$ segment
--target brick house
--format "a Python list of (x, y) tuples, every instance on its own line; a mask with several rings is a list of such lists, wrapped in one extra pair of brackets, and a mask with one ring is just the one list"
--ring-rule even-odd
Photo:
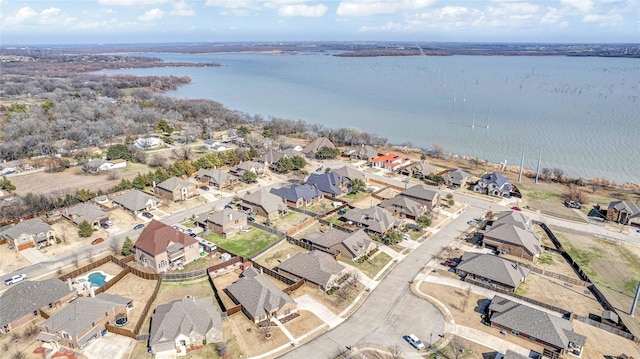
[(176, 268), (180, 266), (193, 261), (199, 257), (199, 250), (198, 241), (194, 238), (167, 225), (155, 220), (151, 220), (151, 222), (146, 226), (133, 246), (135, 253), (135, 259), (145, 265), (150, 267), (157, 273), (164, 272), (171, 268)]
[(17, 251), (19, 251), (40, 245), (53, 244), (55, 243), (55, 233), (53, 228), (38, 218), (32, 218), (34, 219), (25, 220), (7, 228), (0, 232), (0, 238), (4, 239), (11, 246)]
[(188, 199), (197, 195), (196, 187), (195, 184), (183, 179), (176, 177), (172, 177), (158, 184), (154, 188), (154, 192), (156, 196), (160, 198), (167, 199), (175, 201)]
[(204, 228), (205, 227), (213, 232), (226, 238), (231, 237), (242, 230), (242, 229), (247, 227), (247, 216), (246, 214), (233, 209), (226, 208), (211, 214), (205, 214), (199, 217), (196, 221), (199, 226)]

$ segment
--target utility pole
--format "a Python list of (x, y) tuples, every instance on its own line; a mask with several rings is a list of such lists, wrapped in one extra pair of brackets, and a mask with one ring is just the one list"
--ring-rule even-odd
[(535, 181), (536, 185), (538, 182), (540, 169), (542, 153), (542, 148), (540, 148), (539, 156), (536, 173)]
[(518, 181), (520, 184), (522, 177), (523, 167), (525, 155), (525, 148), (523, 145), (522, 154), (522, 155), (520, 167)]

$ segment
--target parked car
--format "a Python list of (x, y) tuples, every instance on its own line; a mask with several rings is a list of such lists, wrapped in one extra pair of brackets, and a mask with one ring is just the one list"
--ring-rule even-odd
[(474, 219), (471, 220), (466, 223), (469, 225), (474, 225), (478, 222)]
[(201, 189), (205, 191), (209, 191), (211, 189), (207, 186), (202, 186)]
[(522, 209), (520, 207), (516, 206), (512, 206), (511, 209), (515, 211), (521, 211)]
[(145, 212), (143, 212), (142, 215), (147, 218), (152, 219), (154, 217), (153, 214), (147, 211)]
[(343, 210), (339, 210), (337, 213), (340, 215), (342, 215), (346, 214), (346, 211), (342, 209)]
[(113, 222), (109, 220), (105, 221), (107, 222), (103, 222), (109, 226), (112, 226), (113, 224)]
[(226, 204), (224, 207), (224, 209), (232, 209), (233, 208), (230, 204)]
[(110, 226), (106, 223), (102, 223), (101, 226), (103, 229), (108, 229), (109, 227)]
[(323, 170), (323, 166), (322, 166), (318, 168), (317, 167), (316, 172), (321, 172)]
[(92, 245), (96, 245), (100, 243), (104, 242), (104, 238), (100, 237), (101, 238), (97, 238), (91, 242)]
[(458, 264), (455, 261), (451, 260), (445, 260), (442, 264), (449, 267), (454, 267)]
[(255, 218), (253, 217), (248, 217), (247, 220), (251, 222), (255, 222)]
[(17, 274), (19, 275), (15, 275), (4, 280), (5, 285), (9, 286), (9, 285), (17, 283), (27, 279), (27, 275), (25, 274)]
[(192, 237), (196, 237), (196, 234), (193, 232), (189, 232), (188, 235)]
[(425, 349), (425, 346), (418, 337), (413, 334), (409, 334), (411, 335), (404, 336), (403, 338), (416, 349), (421, 350)]
[(139, 230), (143, 228), (144, 228), (144, 224), (138, 224), (134, 226), (133, 229), (135, 230)]

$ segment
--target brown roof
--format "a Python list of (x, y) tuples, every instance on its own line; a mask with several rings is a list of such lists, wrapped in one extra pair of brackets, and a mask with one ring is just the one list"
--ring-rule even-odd
[(186, 246), (198, 243), (196, 239), (191, 237), (187, 234), (177, 230), (156, 220), (152, 220), (145, 228), (136, 242), (134, 246), (154, 256), (166, 251), (168, 246), (173, 243), (179, 243), (186, 247)]

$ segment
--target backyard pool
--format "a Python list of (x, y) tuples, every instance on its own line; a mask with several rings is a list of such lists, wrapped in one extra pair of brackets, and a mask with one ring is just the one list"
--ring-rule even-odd
[(88, 275), (88, 281), (92, 283), (92, 286), (99, 287), (100, 287), (105, 284), (106, 280), (106, 276), (103, 273), (99, 272), (94, 272)]
[(90, 286), (96, 288), (100, 287), (113, 278), (113, 276), (104, 272), (105, 271), (98, 270), (76, 278), (76, 283), (80, 284), (84, 289), (89, 289)]

